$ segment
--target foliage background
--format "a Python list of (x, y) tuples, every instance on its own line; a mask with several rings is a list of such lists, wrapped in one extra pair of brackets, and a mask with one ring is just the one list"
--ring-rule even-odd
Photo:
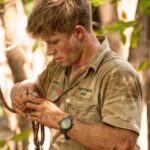
[[(150, 96), (149, 92), (150, 86), (150, 22), (150, 0), (131, 0), (135, 2), (133, 7), (135, 7), (136, 11), (133, 19), (129, 19), (130, 13), (127, 13), (127, 8), (130, 12), (131, 1), (125, 0), (90, 0), (92, 6), (93, 18), (93, 22), (95, 25), (94, 31), (97, 36), (104, 35), (108, 36), (108, 40), (109, 39), (113, 41), (112, 45), (113, 49), (121, 55), (126, 59), (138, 70), (141, 80), (143, 87), (143, 110), (147, 109), (146, 116), (144, 122), (148, 127), (147, 136), (148, 140), (148, 145), (150, 145), (150, 107), (148, 107), (150, 103)], [(46, 49), (44, 45), (41, 41), (34, 41), (26, 35), (25, 29), (27, 18), (31, 11), (35, 2), (34, 0), (0, 0), (0, 68), (0, 75), (1, 79), (0, 84), (2, 88), (2, 92), (9, 105), (11, 105), (9, 96), (10, 90), (14, 83), (19, 82), (27, 78), (37, 76), (42, 69), (47, 63), (51, 59), (46, 56)], [(24, 145), (28, 145), (25, 140), (31, 135), (31, 127), (27, 120), (23, 120), (19, 117), (10, 113), (6, 110), (4, 110), (2, 104), (0, 106), (0, 116), (2, 123), (0, 127), (0, 147), (7, 149), (17, 149), (19, 146), (19, 150), (26, 149)], [(126, 2), (129, 8), (122, 7), (120, 12), (119, 10), (121, 3)], [(21, 144), (12, 144), (12, 140), (14, 143), (18, 143), (18, 141), (25, 141)], [(7, 135), (2, 133), (7, 131)], [(146, 149), (150, 150), (150, 146)], [(36, 60), (37, 57), (41, 59)], [(103, 9), (107, 7), (107, 10)], [(127, 33), (128, 29), (130, 32)], [(106, 15), (108, 12), (108, 16)]]

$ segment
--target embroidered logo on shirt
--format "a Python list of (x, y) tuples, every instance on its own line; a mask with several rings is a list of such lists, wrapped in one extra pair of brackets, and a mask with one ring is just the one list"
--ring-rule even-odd
[(57, 93), (62, 93), (62, 89), (59, 88), (57, 89), (56, 90)]
[(60, 85), (60, 82), (54, 80), (53, 83), (57, 85)]
[(55, 92), (60, 94), (60, 92), (61, 94), (63, 90), (59, 87), (61, 87), (61, 83), (57, 81), (54, 80), (52, 86), (52, 90), (55, 91)]
[(87, 94), (92, 92), (92, 89), (85, 88), (79, 87), (80, 93), (80, 95), (84, 95), (83, 96), (87, 95)]

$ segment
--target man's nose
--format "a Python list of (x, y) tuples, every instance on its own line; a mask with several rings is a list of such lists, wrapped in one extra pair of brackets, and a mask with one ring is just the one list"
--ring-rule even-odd
[(53, 55), (57, 52), (56, 51), (53, 47), (47, 47), (47, 55)]

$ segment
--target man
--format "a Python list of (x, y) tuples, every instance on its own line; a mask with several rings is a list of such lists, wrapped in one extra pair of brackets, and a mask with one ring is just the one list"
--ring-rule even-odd
[[(35, 38), (39, 38), (46, 42), (47, 46), (47, 54), (54, 57), (53, 61), (49, 63), (44, 71), (39, 76), (35, 82), (24, 82), (16, 84), (12, 89), (11, 96), (14, 109), (20, 114), (24, 116), (29, 115), (32, 121), (36, 121), (50, 128), (52, 137), (50, 150), (85, 150), (89, 149), (96, 150), (133, 150), (135, 146), (139, 133), (140, 128), (141, 106), (141, 88), (137, 73), (135, 71), (129, 64), (110, 49), (109, 44), (106, 38), (101, 37), (99, 42), (94, 34), (92, 30), (90, 5), (88, 0), (39, 0), (29, 17), (27, 30), (30, 35)], [(38, 92), (41, 98), (36, 98), (31, 95), (33, 91)]]

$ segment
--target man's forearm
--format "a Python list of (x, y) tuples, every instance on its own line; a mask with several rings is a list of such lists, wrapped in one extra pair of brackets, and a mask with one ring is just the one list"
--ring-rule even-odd
[(135, 146), (138, 135), (138, 134), (133, 131), (117, 128), (104, 124), (91, 124), (83, 123), (77, 120), (74, 120), (74, 124), (71, 130), (67, 133), (72, 139), (76, 140), (80, 143), (87, 147), (88, 149), (97, 150), (134, 150), (134, 146)]
[(34, 83), (36, 83), (34, 79), (27, 79), (29, 80), (25, 80), (19, 83), (24, 86), (25, 86), (30, 89), (33, 90), (37, 90), (36, 84)]

